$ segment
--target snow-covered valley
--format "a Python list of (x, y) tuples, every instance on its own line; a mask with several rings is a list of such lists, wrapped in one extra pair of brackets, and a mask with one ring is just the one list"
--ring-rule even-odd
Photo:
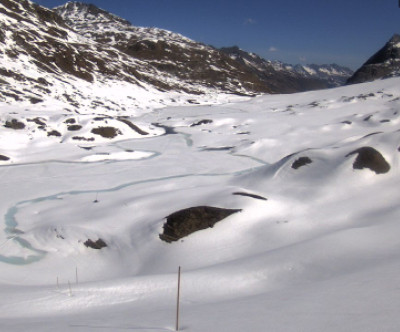
[[(250, 98), (219, 97), (219, 103), (184, 106), (149, 105), (145, 108), (98, 114), (66, 112), (62, 105), (41, 104), (21, 106), (1, 104), (0, 148), (2, 192), (0, 206), (3, 226), (0, 235), (0, 318), (2, 331), (171, 331), (175, 330), (175, 304), (178, 265), (182, 267), (181, 330), (227, 332), (244, 331), (397, 331), (400, 320), (396, 310), (400, 303), (398, 276), (400, 269), (399, 215), (400, 79), (394, 78), (365, 84), (290, 95), (266, 95)], [(242, 210), (220, 221), (212, 227), (168, 243), (160, 239), (167, 216), (184, 209), (200, 206)], [(84, 244), (101, 240), (107, 245), (95, 250)], [(165, 98), (186, 99), (184, 94), (172, 96), (165, 92)]]

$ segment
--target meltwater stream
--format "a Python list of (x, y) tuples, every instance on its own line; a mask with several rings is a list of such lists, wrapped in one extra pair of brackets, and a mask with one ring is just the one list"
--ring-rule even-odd
[[(99, 190), (86, 190), (62, 192), (56, 194), (23, 201), (17, 203), (13, 206), (9, 208), (4, 216), (5, 226), (4, 230), (7, 235), (8, 241), (13, 241), (22, 248), (29, 251), (30, 255), (26, 257), (16, 256), (10, 256), (0, 255), (0, 262), (16, 265), (27, 265), (38, 261), (42, 259), (46, 256), (47, 252), (33, 247), (30, 243), (20, 236), (24, 233), (18, 229), (18, 222), (16, 216), (20, 210), (22, 208), (46, 201), (52, 201), (62, 199), (63, 196), (73, 196), (89, 194), (98, 195), (96, 194), (116, 192), (128, 187), (147, 183), (151, 183), (189, 177), (219, 177), (232, 175), (232, 173), (227, 173), (211, 174), (184, 174), (164, 177), (137, 181), (130, 182), (111, 188)], [(0, 247), (4, 246), (4, 242)]]
[[(47, 201), (59, 200), (64, 196), (74, 196), (88, 194), (99, 195), (97, 194), (116, 192), (125, 188), (146, 183), (151, 183), (189, 177), (207, 177), (236, 175), (246, 173), (249, 169), (233, 172), (196, 174), (190, 173), (143, 180), (133, 181), (110, 188), (105, 189), (87, 190), (79, 190), (64, 192), (42, 197), (21, 201), (17, 203), (8, 209), (4, 216), (5, 228), (4, 230), (7, 236), (7, 240), (0, 245), (0, 249), (10, 241), (29, 252), (29, 255), (19, 256), (8, 256), (0, 254), (0, 262), (16, 265), (27, 265), (39, 261), (45, 257), (47, 252), (34, 247), (26, 240), (22, 237), (23, 233), (18, 227), (18, 222), (16, 217), (21, 208)], [(190, 134), (178, 132), (170, 132), (166, 131), (166, 135), (171, 134), (177, 134), (184, 140), (187, 147), (193, 147), (193, 141)], [(267, 165), (261, 160), (243, 155), (237, 155), (229, 150), (229, 154), (242, 158), (248, 158), (262, 165)], [(152, 159), (160, 156), (163, 152), (155, 151), (151, 151), (153, 154), (144, 159)], [(55, 162), (76, 164), (81, 163), (89, 163), (87, 162), (69, 162), (52, 160), (40, 163), (43, 164), (50, 162)], [(111, 160), (97, 161), (95, 163), (104, 163), (108, 164), (121, 162), (120, 160)], [(14, 165), (8, 167), (19, 166)]]

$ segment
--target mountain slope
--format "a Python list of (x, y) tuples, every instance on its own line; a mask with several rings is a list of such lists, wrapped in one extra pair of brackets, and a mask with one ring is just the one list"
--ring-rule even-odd
[(127, 21), (94, 6), (76, 2), (70, 2), (65, 5), (55, 8), (56, 12), (75, 30), (86, 37), (102, 44), (106, 44), (114, 47), (135, 59), (139, 59), (164, 74), (172, 77), (188, 87), (195, 84), (228, 92), (241, 93), (270, 92), (269, 88), (259, 80), (260, 79), (245, 67), (209, 46), (196, 42), (176, 33), (156, 28), (142, 28), (133, 26)]
[[(0, 35), (0, 93), (0, 101), (32, 103), (60, 103), (70, 110), (112, 110), (118, 112), (131, 107), (145, 108), (148, 103), (161, 105), (168, 101), (162, 91), (176, 91), (174, 100), (194, 100), (199, 95), (217, 95), (217, 93), (242, 94), (253, 94), (266, 88), (247, 79), (247, 74), (239, 69), (231, 67), (231, 63), (220, 57), (219, 59), (226, 67), (210, 69), (214, 76), (218, 75), (212, 83), (202, 76), (208, 76), (211, 72), (204, 71), (201, 63), (197, 78), (188, 77), (184, 78), (175, 73), (175, 66), (172, 60), (158, 61), (142, 60), (126, 53), (120, 44), (98, 42), (84, 36), (69, 27), (63, 19), (55, 12), (39, 6), (29, 1), (0, 0), (0, 25), (2, 33)], [(204, 47), (204, 52), (200, 52), (195, 56), (204, 57), (212, 56), (208, 48)], [(119, 24), (124, 21), (111, 16)], [(192, 66), (196, 70), (196, 60)], [(131, 93), (121, 94), (123, 90)]]
[(395, 34), (383, 47), (370, 58), (355, 72), (353, 76), (348, 79), (347, 83), (350, 84), (361, 83), (394, 76), (400, 76), (400, 35)]

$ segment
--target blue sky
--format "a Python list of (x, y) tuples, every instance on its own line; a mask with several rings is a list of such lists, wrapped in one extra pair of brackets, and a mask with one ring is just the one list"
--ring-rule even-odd
[[(356, 69), (389, 40), (392, 35), (400, 32), (400, 9), (396, 0), (231, 0), (85, 0), (84, 2), (93, 4), (128, 20), (133, 24), (139, 26), (153, 26), (180, 33), (195, 40), (218, 47), (237, 45), (244, 50), (254, 52), (267, 59), (278, 60), (292, 64), (301, 63), (336, 63)], [(34, 2), (49, 8), (66, 3), (62, 0), (37, 0)]]

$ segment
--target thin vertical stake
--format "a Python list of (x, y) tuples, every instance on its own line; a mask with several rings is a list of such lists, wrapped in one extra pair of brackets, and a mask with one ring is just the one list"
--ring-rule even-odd
[(179, 331), (179, 322), (180, 304), (180, 286), (181, 272), (181, 268), (179, 265), (178, 274), (178, 279), (177, 296), (177, 300), (176, 317), (176, 331)]
[(69, 292), (69, 296), (72, 297), (72, 293), (70, 281), (68, 279)]

